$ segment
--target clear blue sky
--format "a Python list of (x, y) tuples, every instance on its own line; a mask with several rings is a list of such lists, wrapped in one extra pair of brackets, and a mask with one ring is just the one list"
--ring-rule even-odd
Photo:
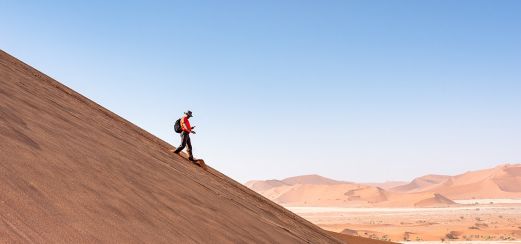
[(0, 2), (0, 48), (8, 52), (174, 145), (178, 144), (178, 135), (173, 132), (173, 123), (187, 108), (193, 111), (198, 134), (192, 137), (196, 156), (206, 159), (211, 165), (238, 180), (276, 178), (313, 173), (344, 180), (361, 181), (407, 180), (426, 173), (452, 174), (508, 162), (521, 162), (521, 1), (206, 1), (84, 1), (80, 4), (69, 1), (8, 1)]

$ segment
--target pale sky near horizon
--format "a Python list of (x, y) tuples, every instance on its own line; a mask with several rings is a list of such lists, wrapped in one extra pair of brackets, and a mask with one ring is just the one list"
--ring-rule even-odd
[(193, 111), (197, 134), (192, 137), (196, 157), (205, 158), (209, 164), (239, 181), (279, 178), (305, 174), (318, 174), (335, 179), (363, 182), (406, 180), (429, 173), (455, 174), (508, 162), (521, 162), (521, 1), (305, 1), (95, 1), (73, 2), (69, 1), (0, 1), (0, 48), (177, 147), (178, 135), (173, 132), (173, 123), (187, 108)]

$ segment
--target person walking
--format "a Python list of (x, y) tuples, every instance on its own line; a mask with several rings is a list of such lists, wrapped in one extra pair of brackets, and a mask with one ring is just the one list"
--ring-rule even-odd
[(193, 118), (192, 112), (188, 110), (181, 118), (177, 120), (174, 128), (177, 133), (180, 133), (181, 141), (181, 145), (173, 152), (177, 154), (179, 154), (187, 145), (187, 152), (189, 156), (189, 161), (194, 161), (192, 150), (192, 146), (190, 136), (190, 134), (195, 134), (196, 132), (192, 130), (196, 127), (195, 126), (191, 126), (189, 120), (192, 116)]

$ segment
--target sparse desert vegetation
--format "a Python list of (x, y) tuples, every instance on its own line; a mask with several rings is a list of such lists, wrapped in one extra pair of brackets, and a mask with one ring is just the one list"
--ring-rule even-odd
[(325, 229), (351, 235), (356, 235), (381, 240), (404, 242), (437, 241), (508, 241), (521, 240), (521, 205), (511, 206), (513, 205), (503, 206), (496, 204), (487, 206), (480, 206), (480, 211), (476, 211), (476, 206), (444, 208), (343, 208), (333, 208), (328, 213), (327, 208), (316, 208), (288, 207), (293, 211)]
[(453, 176), (432, 174), (418, 177), (410, 182), (392, 186), (384, 183), (373, 183), (367, 184), (335, 180), (316, 175), (308, 175), (292, 177), (280, 180), (258, 181), (249, 181), (247, 186), (324, 228), (331, 231), (342, 232), (349, 230), (348, 234), (383, 240), (414, 242), (419, 241), (502, 241), (521, 240), (521, 164), (503, 164), (492, 168), (467, 172)]

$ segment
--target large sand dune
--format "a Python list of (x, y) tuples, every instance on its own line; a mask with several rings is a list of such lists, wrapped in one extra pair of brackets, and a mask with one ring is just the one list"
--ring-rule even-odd
[(455, 200), (474, 199), (488, 199), (521, 198), (521, 164), (503, 164), (491, 169), (472, 171), (455, 176), (437, 175), (428, 175), (417, 178), (408, 183), (391, 182), (379, 183), (355, 183), (344, 181), (339, 181), (315, 175), (297, 176), (282, 180), (256, 181), (246, 182), (247, 186), (278, 203), (289, 206), (326, 206), (333, 207), (337, 206), (350, 207), (443, 207), (455, 205)]
[(470, 171), (465, 173), (454, 176), (425, 176), (414, 179), (412, 182), (406, 185), (391, 188), (392, 191), (401, 192), (436, 192), (452, 199), (469, 199), (492, 198), (521, 198), (521, 164), (503, 164), (493, 168), (474, 171)]
[(302, 176), (303, 180), (298, 177), (291, 177), (292, 181), (288, 181), (284, 180), (280, 181), (275, 180), (263, 181), (250, 181), (245, 185), (278, 203), (288, 206), (339, 206), (362, 207), (419, 207), (448, 206), (456, 203), (439, 194), (428, 192), (408, 193), (392, 192), (376, 186), (338, 181), (333, 180), (322, 177), (313, 177), (318, 180), (309, 181), (309, 176)]
[(142, 242), (153, 243), (337, 243), (342, 242), (316, 226), (270, 201), (213, 169), (206, 172), (178, 156), (168, 152), (171, 146), (125, 120), (5, 53), (0, 52), (0, 242), (91, 243), (95, 242), (128, 243)]

